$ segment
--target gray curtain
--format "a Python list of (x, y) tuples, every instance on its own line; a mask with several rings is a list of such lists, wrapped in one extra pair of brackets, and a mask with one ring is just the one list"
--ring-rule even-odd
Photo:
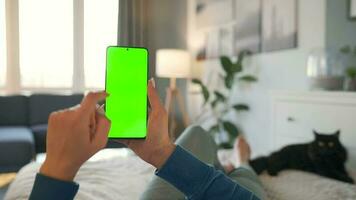
[(118, 31), (118, 45), (123, 46), (133, 46), (144, 47), (146, 39), (145, 38), (147, 15), (147, 0), (119, 0)]

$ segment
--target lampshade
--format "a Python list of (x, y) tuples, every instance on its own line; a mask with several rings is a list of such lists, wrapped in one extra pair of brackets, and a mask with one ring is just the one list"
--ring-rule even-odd
[(175, 78), (186, 78), (190, 76), (190, 56), (188, 52), (183, 50), (175, 49), (161, 49), (157, 51), (156, 56), (156, 74), (158, 77)]

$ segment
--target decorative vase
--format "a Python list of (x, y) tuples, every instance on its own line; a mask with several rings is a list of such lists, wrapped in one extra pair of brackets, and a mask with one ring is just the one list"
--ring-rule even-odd
[(320, 48), (321, 49), (315, 49), (311, 51), (308, 57), (307, 62), (307, 75), (309, 80), (310, 88), (313, 90), (342, 90), (344, 85), (344, 69), (342, 60), (340, 55), (338, 51), (332, 50), (328, 50)]
[(356, 79), (352, 79), (348, 78), (345, 80), (345, 85), (344, 89), (347, 91), (356, 91)]

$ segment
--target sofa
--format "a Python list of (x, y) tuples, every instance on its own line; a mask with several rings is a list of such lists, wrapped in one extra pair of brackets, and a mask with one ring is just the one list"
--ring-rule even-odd
[[(61, 109), (73, 106), (81, 102), (83, 94), (64, 95), (40, 94), (35, 94), (28, 96), (21, 95), (7, 96), (0, 96), (0, 173), (9, 172), (15, 172), (35, 158), (36, 153), (46, 153), (46, 138), (48, 117), (51, 112)], [(122, 145), (110, 142), (107, 146), (111, 148), (118, 147), (122, 147)]]

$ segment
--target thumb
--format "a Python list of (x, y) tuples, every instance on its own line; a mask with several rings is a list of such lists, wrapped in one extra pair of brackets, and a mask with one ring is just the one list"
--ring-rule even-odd
[(111, 122), (104, 116), (100, 114), (96, 114), (97, 116), (97, 118), (96, 131), (92, 141), (95, 150), (99, 150), (105, 147), (107, 143), (108, 138), (108, 134), (111, 126)]
[(147, 89), (149, 102), (151, 106), (152, 109), (155, 110), (156, 110), (162, 107), (162, 104), (161, 104), (159, 96), (155, 88), (155, 86), (154, 79), (151, 79), (148, 84), (148, 88)]

